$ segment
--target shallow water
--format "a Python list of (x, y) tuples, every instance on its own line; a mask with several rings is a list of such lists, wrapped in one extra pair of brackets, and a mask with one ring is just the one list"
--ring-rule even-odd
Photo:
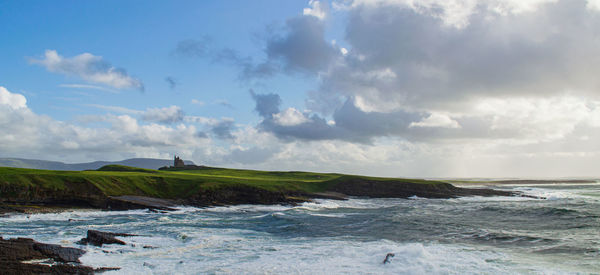
[[(84, 264), (94, 266), (119, 266), (122, 270), (103, 274), (153, 273), (158, 274), (420, 274), (426, 273), (445, 274), (495, 274), (499, 273), (572, 274), (600, 273), (600, 184), (566, 185), (504, 186), (495, 188), (521, 191), (527, 194), (547, 197), (543, 200), (512, 197), (474, 197), (454, 199), (353, 199), (346, 201), (320, 200), (295, 207), (248, 205), (199, 209), (187, 207), (165, 214), (154, 213), (144, 210), (110, 212), (96, 211), (78, 211), (53, 214), (19, 215), (0, 218), (0, 234), (4, 237), (31, 237), (38, 241), (84, 248), (89, 252), (80, 259)], [(129, 246), (107, 245), (101, 248), (74, 244), (86, 234), (87, 229), (139, 234), (135, 237), (121, 237)], [(395, 253), (389, 264), (381, 264), (387, 253)]]

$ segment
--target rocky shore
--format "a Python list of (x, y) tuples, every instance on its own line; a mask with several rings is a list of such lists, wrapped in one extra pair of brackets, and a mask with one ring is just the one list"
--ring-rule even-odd
[[(0, 215), (17, 212), (26, 213), (56, 212), (72, 209), (92, 209), (115, 210), (146, 209), (157, 212), (170, 211), (180, 205), (203, 207), (244, 204), (297, 204), (319, 198), (342, 200), (352, 197), (387, 198), (405, 198), (414, 197), (443, 199), (465, 196), (525, 196), (521, 193), (488, 189), (477, 189), (457, 187), (449, 183), (419, 180), (390, 179), (340, 175), (331, 180), (322, 182), (318, 192), (289, 189), (270, 189), (257, 186), (238, 184), (224, 185), (217, 188), (198, 188), (181, 197), (166, 198), (137, 195), (110, 196), (103, 192), (94, 183), (87, 181), (74, 182), (64, 181), (64, 188), (49, 188), (43, 184), (0, 184)], [(88, 266), (81, 265), (78, 259), (86, 251), (76, 248), (62, 247), (58, 245), (39, 243), (31, 239), (22, 238), (5, 240), (0, 237), (0, 265), (3, 269), (1, 274), (88, 274), (115, 269), (111, 268), (94, 269)], [(125, 244), (119, 237), (132, 235), (88, 230), (87, 235), (77, 243), (82, 245)], [(157, 188), (165, 187), (164, 183), (156, 183)]]
[(244, 185), (227, 187), (216, 190), (201, 190), (195, 194), (185, 199), (166, 199), (143, 196), (105, 196), (95, 190), (93, 185), (80, 184), (77, 192), (62, 192), (43, 190), (36, 186), (24, 187), (24, 190), (11, 190), (17, 196), (0, 198), (0, 214), (13, 212), (26, 213), (55, 212), (76, 208), (85, 208), (111, 210), (150, 209), (156, 211), (168, 211), (179, 205), (186, 205), (198, 207), (204, 207), (243, 204), (295, 204), (305, 202), (317, 198), (335, 199), (342, 200), (349, 197), (392, 198), (407, 198), (415, 196), (425, 198), (454, 198), (464, 196), (524, 196), (520, 193), (488, 189), (460, 188), (447, 183), (425, 184), (406, 182), (379, 180), (370, 181), (365, 179), (348, 177), (339, 179), (337, 183), (331, 184), (328, 191), (311, 193), (286, 191), (271, 191)]
[(40, 243), (28, 238), (6, 239), (0, 238), (0, 273), (8, 275), (41, 274), (92, 274), (104, 271), (113, 270), (117, 270), (120, 268), (94, 268), (87, 266), (81, 265), (79, 259), (86, 251), (81, 249), (68, 247), (63, 247), (59, 245)]

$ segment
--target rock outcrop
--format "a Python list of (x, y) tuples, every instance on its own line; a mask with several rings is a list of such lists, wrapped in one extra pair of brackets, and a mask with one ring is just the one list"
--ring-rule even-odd
[(104, 244), (116, 244), (125, 245), (125, 242), (114, 237), (121, 236), (136, 236), (136, 235), (120, 233), (106, 232), (99, 231), (95, 230), (87, 230), (87, 238), (83, 238), (77, 243), (85, 245), (89, 244), (97, 246), (101, 246)]
[(439, 182), (435, 183), (423, 183), (405, 182), (398, 180), (372, 180), (363, 178), (351, 177), (341, 177), (330, 189), (331, 191), (343, 194), (349, 196), (356, 196), (376, 198), (408, 198), (414, 196), (425, 198), (453, 198), (463, 196), (513, 196), (520, 195), (514, 192), (488, 189), (473, 189), (456, 187), (448, 183)]
[(57, 245), (40, 243), (28, 238), (6, 239), (0, 238), (0, 273), (10, 275), (15, 274), (92, 274), (96, 272), (119, 269), (117, 268), (105, 268), (95, 269), (91, 267), (80, 265), (79, 259), (86, 251), (76, 248), (64, 247)]

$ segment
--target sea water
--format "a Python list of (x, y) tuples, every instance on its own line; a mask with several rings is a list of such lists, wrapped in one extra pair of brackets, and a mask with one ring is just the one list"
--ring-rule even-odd
[[(454, 199), (377, 199), (353, 198), (346, 201), (318, 200), (296, 206), (280, 206), (246, 205), (205, 208), (181, 207), (176, 211), (157, 214), (147, 210), (119, 211), (75, 211), (51, 214), (15, 215), (0, 218), (0, 235), (5, 238), (28, 237), (38, 241), (85, 249), (87, 253), (80, 259), (83, 264), (95, 267), (122, 267), (104, 274), (500, 274), (600, 274), (600, 184), (556, 184), (524, 186), (493, 186), (497, 189), (520, 191), (529, 195), (542, 196), (547, 199), (515, 197), (469, 197)], [(86, 235), (87, 229), (134, 234), (139, 236), (121, 237), (128, 245), (81, 246), (75, 243)], [(382, 263), (388, 253), (395, 254), (388, 263)]]

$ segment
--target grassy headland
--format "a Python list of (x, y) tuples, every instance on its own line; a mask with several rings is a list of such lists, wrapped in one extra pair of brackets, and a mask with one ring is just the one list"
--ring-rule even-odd
[(339, 198), (346, 196), (389, 197), (404, 198), (414, 196), (433, 198), (446, 198), (469, 195), (511, 195), (510, 193), (484, 189), (467, 189), (455, 187), (446, 182), (415, 179), (381, 178), (325, 173), (297, 172), (274, 172), (206, 167), (196, 170), (155, 170), (115, 165), (109, 165), (94, 171), (58, 171), (0, 167), (0, 213), (3, 207), (6, 211), (27, 207), (46, 206), (71, 207), (76, 206), (109, 209), (123, 209), (152, 207), (153, 201), (138, 201), (139, 197), (164, 200), (162, 205), (184, 204), (198, 206), (224, 205), (245, 203), (260, 204), (294, 203), (321, 197)]

